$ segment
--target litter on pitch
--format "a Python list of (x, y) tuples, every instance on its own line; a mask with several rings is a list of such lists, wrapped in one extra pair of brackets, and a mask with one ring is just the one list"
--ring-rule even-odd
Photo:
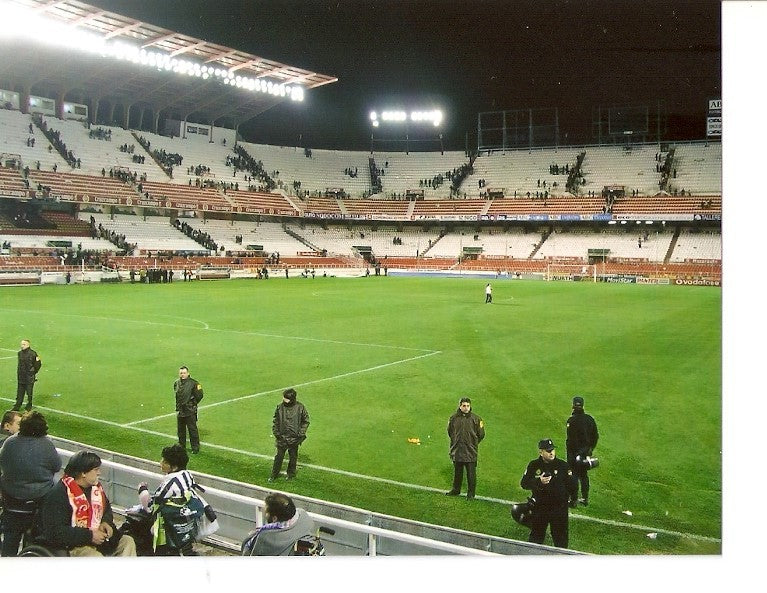
[(407, 438), (407, 442), (413, 444), (420, 445), (420, 438), (417, 437)]
[(657, 539), (658, 534), (656, 532), (652, 532), (645, 535), (647, 536), (647, 537), (654, 540)]
[(621, 512), (628, 516), (633, 516), (633, 513), (629, 510), (625, 510)]

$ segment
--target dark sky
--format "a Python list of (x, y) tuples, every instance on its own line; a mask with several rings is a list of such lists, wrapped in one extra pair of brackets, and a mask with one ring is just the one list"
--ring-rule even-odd
[(299, 133), (313, 147), (359, 149), (370, 148), (369, 111), (388, 107), (425, 108), (440, 107), (446, 115), (443, 130), (446, 149), (464, 149), (466, 134), (476, 146), (477, 112), (557, 107), (561, 139), (567, 135), (570, 142), (589, 142), (592, 111), (599, 105), (647, 105), (656, 111), (659, 99), (665, 104), (671, 139), (704, 138), (707, 98), (721, 98), (721, 9), (719, 0), (224, 0), (215, 3), (208, 0), (91, 0), (91, 4), (186, 34), (294, 66), (338, 77), (339, 81), (308, 93), (305, 102), (277, 106), (241, 128), (248, 141), (297, 144)]

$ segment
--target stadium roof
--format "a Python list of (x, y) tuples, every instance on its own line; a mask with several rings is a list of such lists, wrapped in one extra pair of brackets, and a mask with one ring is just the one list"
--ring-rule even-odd
[[(275, 95), (248, 91), (225, 84), (213, 78), (202, 80), (194, 77), (174, 76), (154, 68), (142, 68), (130, 63), (70, 51), (18, 39), (3, 39), (0, 43), (0, 87), (10, 83), (30, 89), (31, 94), (53, 94), (57, 98), (84, 103), (90, 99), (99, 98), (112, 104), (127, 105), (159, 111), (177, 118), (208, 122), (224, 118), (235, 124), (246, 122), (287, 98)], [(255, 79), (267, 79), (277, 84), (298, 85), (305, 89), (312, 89), (338, 81), (336, 77), (318, 73), (274, 61), (233, 48), (213, 43), (108, 11), (74, 0), (6, 0), (13, 4), (32, 10), (37, 14), (115, 40), (129, 41), (147, 50), (153, 50)]]

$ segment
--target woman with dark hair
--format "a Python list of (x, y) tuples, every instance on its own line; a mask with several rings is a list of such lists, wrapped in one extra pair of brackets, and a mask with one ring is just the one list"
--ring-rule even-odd
[(114, 523), (111, 505), (99, 480), (101, 463), (100, 456), (90, 451), (79, 451), (72, 456), (64, 470), (64, 475), (42, 502), (38, 520), (38, 529), (45, 544), (53, 547), (67, 549), (70, 556), (136, 556), (135, 542), (128, 534), (120, 536)]
[(2, 547), (2, 556), (16, 556), (24, 532), (31, 526), (39, 503), (55, 486), (54, 476), (61, 468), (61, 461), (54, 445), (47, 435), (48, 427), (44, 416), (38, 411), (25, 412), (21, 419), (18, 433), (7, 438), (0, 449), (0, 485), (2, 492), (4, 511), (2, 525), (3, 540)]

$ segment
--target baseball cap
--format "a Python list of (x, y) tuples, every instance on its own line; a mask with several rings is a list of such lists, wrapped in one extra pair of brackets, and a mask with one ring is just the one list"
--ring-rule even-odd
[(542, 439), (544, 440), (540, 440), (538, 444), (538, 448), (543, 450), (550, 451), (556, 448), (552, 440), (550, 439)]
[(583, 397), (579, 396), (575, 396), (573, 399), (572, 405), (575, 406), (581, 406), (581, 408), (584, 404), (584, 400)]

